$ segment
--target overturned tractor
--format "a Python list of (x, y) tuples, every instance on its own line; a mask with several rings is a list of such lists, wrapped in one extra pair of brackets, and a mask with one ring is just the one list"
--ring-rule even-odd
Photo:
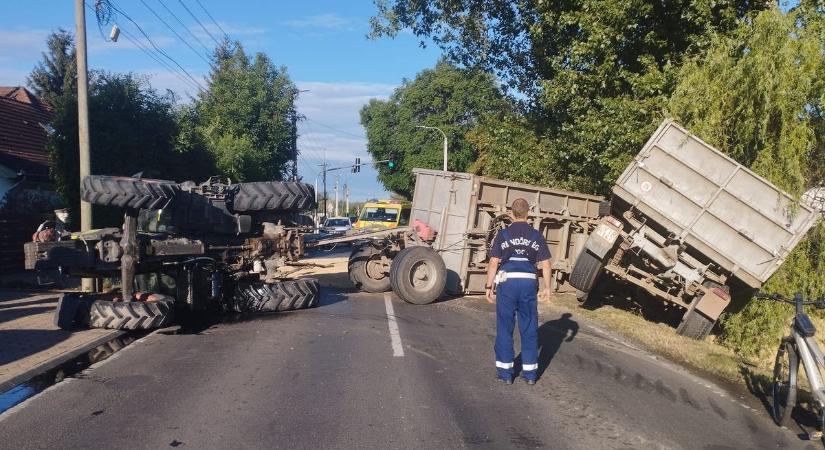
[(26, 268), (97, 279), (120, 278), (120, 290), (105, 294), (63, 295), (54, 322), (63, 329), (80, 323), (95, 327), (126, 329), (146, 329), (164, 326), (172, 322), (175, 311), (201, 311), (250, 312), (285, 311), (313, 307), (319, 302), (318, 280), (287, 278), (304, 251), (303, 234), (312, 230), (302, 226), (301, 212), (315, 207), (314, 191), (310, 185), (297, 182), (274, 182), (234, 183), (215, 177), (201, 184), (123, 177), (92, 175), (83, 180), (81, 198), (95, 205), (120, 207), (125, 210), (123, 228), (107, 228), (72, 234), (51, 223), (45, 223), (25, 246)]

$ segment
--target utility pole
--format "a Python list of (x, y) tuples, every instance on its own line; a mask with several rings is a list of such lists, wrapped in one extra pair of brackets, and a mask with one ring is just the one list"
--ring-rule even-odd
[[(75, 0), (76, 37), (77, 41), (76, 47), (78, 110), (79, 173), (81, 186), (84, 178), (90, 174), (90, 154), (88, 104), (88, 85), (86, 31), (84, 0)], [(81, 200), (80, 207), (80, 217), (81, 233), (92, 229), (92, 207), (90, 203)], [(86, 292), (93, 292), (93, 280), (89, 278), (82, 278), (82, 290)]]
[(345, 206), (345, 214), (343, 214), (349, 216), (349, 193), (350, 193), (348, 184), (345, 183), (344, 186)]
[(325, 218), (327, 217), (327, 164), (325, 160), (322, 166), (323, 166), (323, 205), (324, 205), (323, 209), (323, 213)]
[(291, 132), (292, 147), (291, 150), (293, 159), (292, 170), (292, 181), (298, 181), (298, 160), (297, 137), (297, 124), (298, 116), (297, 112), (294, 107), (294, 97), (293, 100), (293, 108), (291, 120), (292, 129)]
[(334, 190), (335, 194), (334, 211), (334, 216), (339, 216), (339, 178), (336, 174), (335, 186)]

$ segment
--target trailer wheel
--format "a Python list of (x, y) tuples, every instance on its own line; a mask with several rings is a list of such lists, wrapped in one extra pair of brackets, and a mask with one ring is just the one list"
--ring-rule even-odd
[(390, 276), (384, 269), (382, 264), (380, 264), (381, 256), (380, 250), (371, 245), (367, 244), (354, 248), (350, 255), (348, 263), (348, 270), (349, 276), (352, 282), (356, 287), (365, 292), (378, 293), (389, 291), (391, 288)]
[(316, 208), (314, 188), (307, 183), (270, 181), (272, 182), (251, 182), (234, 184), (229, 189), (231, 194), (227, 200), (227, 207), (234, 212), (273, 211), (295, 211)]
[(407, 247), (397, 254), (391, 265), (390, 274), (391, 284), (394, 292), (403, 300), (409, 303), (422, 305), (432, 303), (443, 293), (446, 283), (447, 274), (444, 262), (440, 255), (430, 247), (420, 246)]
[(180, 190), (178, 184), (167, 180), (141, 179), (126, 177), (98, 175), (90, 175), (83, 178), (81, 194), (83, 200), (96, 205), (138, 209), (164, 209), (173, 203)]
[(279, 312), (310, 308), (318, 305), (319, 297), (319, 284), (317, 279), (307, 278), (270, 283), (249, 283), (241, 284), (236, 287), (235, 294), (227, 305), (228, 310), (241, 313), (272, 312)]
[(131, 330), (145, 330), (163, 327), (171, 324), (174, 316), (174, 301), (172, 297), (155, 294), (156, 299), (149, 301), (118, 301), (96, 300), (92, 302), (89, 315), (89, 325), (93, 328), (122, 329)]
[(611, 214), (611, 202), (608, 198), (608, 200), (604, 200), (598, 203), (598, 216), (600, 217), (607, 216)]
[(709, 334), (712, 329), (715, 322), (700, 312), (691, 307), (688, 310), (683, 317), (682, 321), (677, 329), (677, 334), (697, 340), (702, 340)]
[(585, 249), (578, 256), (576, 262), (570, 275), (570, 284), (578, 290), (584, 293), (590, 292), (594, 286), (599, 274), (602, 270), (604, 263), (591, 253)]

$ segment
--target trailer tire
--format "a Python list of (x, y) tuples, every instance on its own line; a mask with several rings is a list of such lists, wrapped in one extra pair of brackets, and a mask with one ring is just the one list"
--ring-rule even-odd
[(422, 246), (406, 247), (394, 257), (391, 265), (390, 274), (391, 285), (395, 294), (408, 303), (422, 305), (431, 303), (441, 296), (446, 285), (447, 275), (445, 264), (440, 255), (430, 247)]
[(146, 330), (164, 327), (171, 324), (174, 316), (174, 299), (168, 296), (158, 295), (159, 299), (150, 301), (118, 301), (96, 300), (92, 302), (89, 314), (89, 325), (93, 328), (122, 329), (129, 330)]
[(98, 175), (90, 175), (83, 178), (81, 193), (82, 200), (96, 205), (138, 209), (164, 209), (173, 203), (180, 189), (178, 184), (167, 180), (141, 179), (126, 177)]
[(611, 213), (611, 201), (609, 200), (604, 200), (599, 203), (598, 208), (598, 216), (600, 217), (609, 216)]
[(375, 263), (375, 258), (381, 256), (380, 250), (371, 245), (367, 244), (355, 247), (351, 253), (348, 262), (348, 272), (350, 279), (354, 286), (362, 291), (372, 293), (380, 293), (388, 291), (391, 289), (390, 273), (379, 273)]
[(307, 183), (293, 182), (282, 182), (272, 181), (270, 182), (253, 182), (233, 184), (229, 189), (230, 194), (227, 199), (227, 206), (231, 212), (280, 211), (295, 211), (312, 209), (316, 207), (314, 188)]
[(691, 307), (685, 314), (680, 324), (677, 329), (677, 334), (697, 340), (703, 340), (710, 332), (714, 326), (715, 322), (700, 312)]
[(585, 249), (579, 254), (575, 264), (570, 275), (570, 284), (578, 290), (586, 293), (591, 291), (594, 286), (599, 274), (603, 270), (604, 263), (591, 253)]
[(245, 313), (280, 312), (311, 308), (317, 306), (319, 299), (319, 284), (317, 279), (311, 278), (305, 278), (271, 283), (248, 283), (240, 284), (236, 287), (234, 295), (227, 307), (234, 312)]

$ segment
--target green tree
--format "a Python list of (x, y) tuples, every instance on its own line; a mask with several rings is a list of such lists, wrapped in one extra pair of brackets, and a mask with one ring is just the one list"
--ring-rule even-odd
[[(651, 0), (513, 1), (432, 0), (426, 1), (392, 0), (377, 2), (379, 14), (372, 19), (373, 36), (391, 36), (405, 28), (422, 38), (429, 38), (442, 48), (451, 61), (470, 67), (479, 67), (496, 74), (510, 86), (527, 97), (523, 102), (530, 110), (530, 127), (543, 137), (541, 147), (519, 149), (529, 152), (531, 158), (549, 162), (543, 169), (554, 172), (554, 177), (562, 186), (592, 192), (604, 192), (661, 119), (661, 110), (673, 86), (674, 69), (687, 57), (701, 53), (713, 35), (735, 29), (738, 20), (752, 11), (765, 8), (766, 0), (702, 0), (691, 2), (659, 2)], [(485, 156), (480, 171), (491, 172), (510, 161), (497, 158), (496, 153)]]
[(511, 105), (498, 88), (493, 77), (483, 72), (458, 68), (446, 62), (439, 62), (434, 68), (421, 71), (413, 81), (405, 80), (386, 101), (374, 99), (361, 109), (361, 122), (367, 131), (368, 143), (367, 150), (375, 160), (387, 159), (391, 153), (395, 153), (399, 166), (396, 172), (391, 172), (384, 166), (379, 166), (379, 179), (387, 189), (410, 198), (414, 187), (412, 168), (441, 168), (443, 159), (442, 135), (434, 130), (414, 128), (419, 125), (438, 127), (447, 135), (449, 146), (448, 169), (458, 171), (465, 171), (477, 158), (477, 152), (464, 136), (489, 116), (499, 116), (511, 109)]
[[(236, 181), (281, 179), (291, 155), (292, 118), (295, 113), (294, 99), (297, 92), (284, 67), (276, 67), (264, 53), (257, 53), (253, 59), (248, 58), (240, 42), (230, 43), (226, 41), (216, 50), (207, 90), (201, 93), (195, 102), (191, 118), (197, 129), (197, 136), (192, 135), (188, 137), (199, 139), (212, 155), (220, 172)], [(192, 141), (183, 140), (190, 146)]]
[[(89, 90), (89, 106), (92, 173), (128, 176), (141, 172), (148, 178), (179, 179), (182, 173), (197, 180), (209, 175), (212, 171), (208, 163), (208, 154), (196, 148), (175, 147), (179, 128), (174, 106), (175, 99), (171, 94), (161, 95), (147, 86), (147, 81), (130, 74), (119, 74), (96, 72)], [(71, 207), (76, 208), (79, 203), (79, 178), (77, 108), (76, 96), (66, 95), (57, 103), (52, 125), (56, 132), (50, 137), (48, 146), (52, 163), (52, 174), (60, 194)], [(95, 217), (96, 225), (118, 225), (122, 211), (99, 210)]]
[[(801, 6), (785, 14), (775, 6), (743, 24), (729, 36), (716, 35), (706, 56), (692, 59), (682, 68), (674, 94), (668, 105), (670, 113), (694, 132), (777, 185), (798, 196), (807, 188), (825, 183), (825, 77), (825, 12), (804, 1)], [(776, 303), (751, 301), (741, 310), (724, 318), (724, 342), (745, 355), (764, 355), (775, 346), (791, 312), (789, 308)], [(791, 296), (797, 291), (815, 297), (825, 293), (825, 227), (821, 225), (810, 232), (807, 240), (801, 242), (779, 270), (764, 286), (764, 290)]]
[(76, 92), (76, 52), (72, 34), (63, 29), (58, 29), (58, 31), (51, 33), (47, 39), (47, 51), (42, 53), (42, 61), (37, 64), (27, 78), (27, 84), (40, 99), (52, 105), (56, 105), (59, 100), (66, 94), (72, 94)]

